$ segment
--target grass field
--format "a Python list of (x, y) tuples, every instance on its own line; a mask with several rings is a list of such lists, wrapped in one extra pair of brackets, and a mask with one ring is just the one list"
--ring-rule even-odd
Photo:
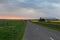
[(0, 40), (22, 40), (22, 39), (26, 25), (26, 21), (22, 20), (0, 20)]
[(45, 27), (52, 29), (59, 31), (60, 31), (60, 25), (51, 24), (44, 22), (32, 22), (34, 23), (42, 26)]

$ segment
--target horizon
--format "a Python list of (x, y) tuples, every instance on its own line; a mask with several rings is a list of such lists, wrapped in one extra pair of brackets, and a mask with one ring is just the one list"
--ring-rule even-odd
[(25, 17), (21, 17), (11, 16), (0, 16), (0, 19), (4, 19), (11, 20), (27, 20), (38, 19), (42, 18), (47, 19), (56, 19), (58, 18), (50, 17), (46, 17), (34, 18)]

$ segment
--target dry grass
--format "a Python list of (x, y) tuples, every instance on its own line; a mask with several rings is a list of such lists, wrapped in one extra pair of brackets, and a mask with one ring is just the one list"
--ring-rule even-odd
[(60, 22), (47, 22), (50, 24), (60, 25)]
[(0, 28), (3, 28), (1, 25)]
[(9, 26), (9, 28), (15, 28), (17, 26)]

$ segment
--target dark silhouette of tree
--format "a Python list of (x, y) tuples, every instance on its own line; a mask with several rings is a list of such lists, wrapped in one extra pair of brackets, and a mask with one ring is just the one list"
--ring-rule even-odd
[(45, 21), (45, 19), (40, 17), (39, 21)]

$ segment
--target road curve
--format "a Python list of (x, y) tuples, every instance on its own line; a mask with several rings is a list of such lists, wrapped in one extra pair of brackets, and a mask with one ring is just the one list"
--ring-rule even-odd
[(32, 23), (28, 21), (27, 24), (27, 25), (23, 39), (24, 40), (60, 40), (60, 32), (59, 32), (46, 28), (43, 27)]

